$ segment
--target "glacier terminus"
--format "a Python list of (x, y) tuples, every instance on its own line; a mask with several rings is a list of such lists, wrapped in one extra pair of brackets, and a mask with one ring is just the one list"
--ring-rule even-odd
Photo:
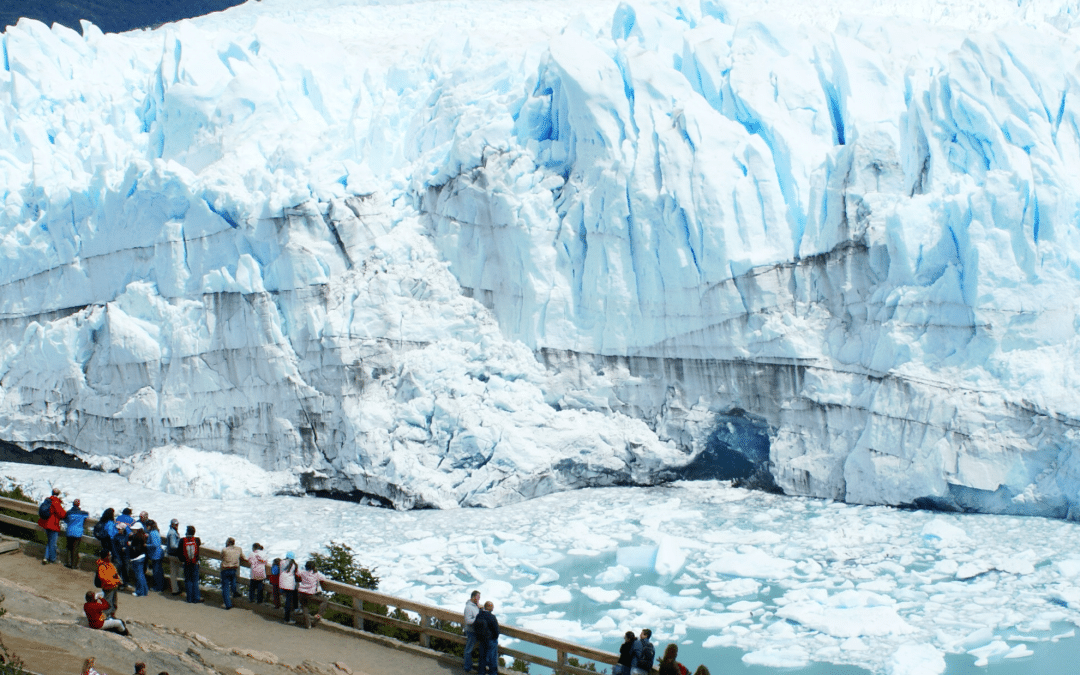
[(1080, 184), (1080, 2), (891, 3), (836, 0), (811, 9), (759, 1), (345, 3), (339, 0), (263, 0), (204, 17), (120, 35), (23, 21), (0, 35), (0, 438), (25, 450), (58, 448), (96, 466), (182, 491), (169, 459), (201, 452), (235, 456), (276, 490), (344, 493), (400, 508), (503, 505), (567, 489), (720, 478), (854, 504), (913, 505), (988, 513), (1075, 518), (1080, 511)]

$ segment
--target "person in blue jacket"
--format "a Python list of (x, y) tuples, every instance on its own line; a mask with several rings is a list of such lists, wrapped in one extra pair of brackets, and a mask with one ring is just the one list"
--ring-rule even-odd
[(79, 549), (84, 532), (84, 524), (89, 514), (80, 508), (80, 499), (75, 499), (72, 506), (67, 512), (65, 519), (66, 528), (65, 532), (69, 559), (66, 566), (72, 569), (78, 569)]
[(146, 526), (149, 534), (147, 556), (153, 573), (151, 588), (156, 592), (160, 592), (164, 590), (164, 574), (163, 570), (164, 550), (158, 525), (153, 519), (147, 521)]

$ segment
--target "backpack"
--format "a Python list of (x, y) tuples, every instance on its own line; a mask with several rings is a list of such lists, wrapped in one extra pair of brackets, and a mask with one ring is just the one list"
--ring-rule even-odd
[(39, 506), (38, 514), (40, 519), (47, 520), (50, 516), (52, 511), (52, 507), (51, 500), (47, 498)]
[(98, 521), (94, 526), (92, 532), (92, 536), (100, 540), (106, 538), (106, 534), (105, 523), (102, 521)]
[(653, 663), (655, 656), (655, 649), (651, 642), (643, 642), (642, 658), (637, 667), (643, 670), (648, 671), (652, 669)]
[(680, 675), (690, 675), (689, 670), (684, 665), (679, 662), (675, 662), (677, 667)]
[(193, 537), (189, 537), (181, 540), (181, 546), (184, 562), (193, 564), (198, 561), (199, 549), (199, 542)]

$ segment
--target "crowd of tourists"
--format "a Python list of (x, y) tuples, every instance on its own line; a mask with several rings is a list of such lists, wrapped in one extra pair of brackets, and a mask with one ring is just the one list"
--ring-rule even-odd
[[(90, 627), (128, 635), (127, 624), (116, 616), (118, 594), (133, 586), (133, 596), (146, 596), (151, 591), (185, 595), (188, 603), (202, 603), (200, 558), (202, 543), (193, 525), (186, 526), (181, 537), (179, 520), (172, 519), (164, 536), (145, 510), (135, 518), (132, 509), (124, 508), (119, 515), (110, 507), (104, 511), (90, 533), (100, 544), (96, 566), (95, 585), (101, 590), (86, 592), (84, 608)], [(255, 605), (270, 601), (276, 609), (284, 607), (284, 623), (294, 625), (293, 613), (299, 610), (304, 627), (310, 628), (323, 617), (329, 602), (321, 592), (321, 583), (327, 580), (310, 559), (301, 569), (291, 551), (282, 558), (269, 559), (260, 543), (254, 543), (246, 555), (231, 536), (222, 551), (220, 573), (223, 608), (232, 609), (234, 598), (241, 597), (238, 588), (239, 567), (246, 562), (251, 568), (247, 600)], [(463, 660), (464, 673), (497, 675), (499, 626), (491, 600), (480, 605), (480, 592), (473, 590), (462, 614), (466, 642)], [(57, 563), (59, 534), (66, 534), (67, 567), (78, 568), (80, 546), (88, 513), (80, 509), (80, 500), (74, 500), (70, 509), (64, 509), (59, 489), (54, 489), (52, 495), (39, 506), (39, 525), (46, 531), (47, 543), (43, 564)], [(613, 675), (647, 675), (654, 667), (655, 649), (650, 640), (652, 630), (642, 629), (639, 636), (628, 630)], [(688, 669), (677, 661), (678, 645), (668, 644), (658, 665), (659, 675), (690, 675)], [(173, 587), (166, 589), (164, 566), (167, 559)], [(707, 667), (701, 664), (693, 675), (710, 675)], [(184, 585), (181, 591), (179, 580), (182, 568)], [(313, 603), (319, 608), (313, 613), (308, 612)]]
[[(202, 543), (194, 526), (187, 525), (181, 537), (179, 520), (172, 518), (164, 536), (155, 520), (145, 511), (135, 517), (131, 508), (124, 508), (118, 515), (114, 508), (106, 508), (89, 534), (99, 542), (95, 567), (95, 585), (99, 590), (86, 592), (84, 610), (90, 627), (129, 635), (129, 627), (117, 615), (118, 595), (130, 589), (135, 597), (146, 596), (151, 592), (184, 594), (188, 603), (201, 603)], [(222, 551), (219, 575), (224, 609), (232, 610), (234, 598), (242, 597), (239, 591), (239, 569), (245, 562), (251, 568), (247, 600), (255, 605), (270, 602), (280, 610), (284, 604), (283, 620), (287, 624), (297, 624), (292, 615), (299, 611), (302, 624), (308, 629), (320, 621), (329, 601), (321, 592), (321, 584), (328, 580), (310, 560), (301, 568), (292, 552), (287, 552), (283, 558), (268, 559), (261, 544), (255, 542), (247, 555), (230, 536)], [(78, 569), (82, 538), (87, 534), (85, 525), (89, 515), (75, 498), (70, 509), (65, 509), (59, 489), (54, 489), (51, 496), (40, 504), (38, 525), (46, 532), (46, 548), (42, 565), (58, 563), (60, 533), (66, 538), (67, 568)], [(167, 587), (164, 571), (166, 560), (170, 567), (171, 587)], [(181, 569), (183, 573), (183, 589), (179, 582)]]

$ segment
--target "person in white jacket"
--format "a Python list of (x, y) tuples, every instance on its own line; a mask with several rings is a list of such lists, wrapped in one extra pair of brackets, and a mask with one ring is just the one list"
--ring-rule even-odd
[(463, 624), (466, 640), (463, 664), (464, 673), (468, 673), (472, 671), (473, 663), (473, 651), (478, 643), (474, 629), (474, 623), (479, 612), (479, 604), (481, 595), (478, 590), (473, 590), (465, 606), (463, 614)]
[(282, 561), (279, 575), (278, 586), (285, 598), (284, 609), (284, 622), (288, 624), (292, 623), (292, 611), (298, 608), (298, 598), (297, 577), (299, 570), (295, 558), (295, 554), (291, 551), (286, 554), (286, 558)]

